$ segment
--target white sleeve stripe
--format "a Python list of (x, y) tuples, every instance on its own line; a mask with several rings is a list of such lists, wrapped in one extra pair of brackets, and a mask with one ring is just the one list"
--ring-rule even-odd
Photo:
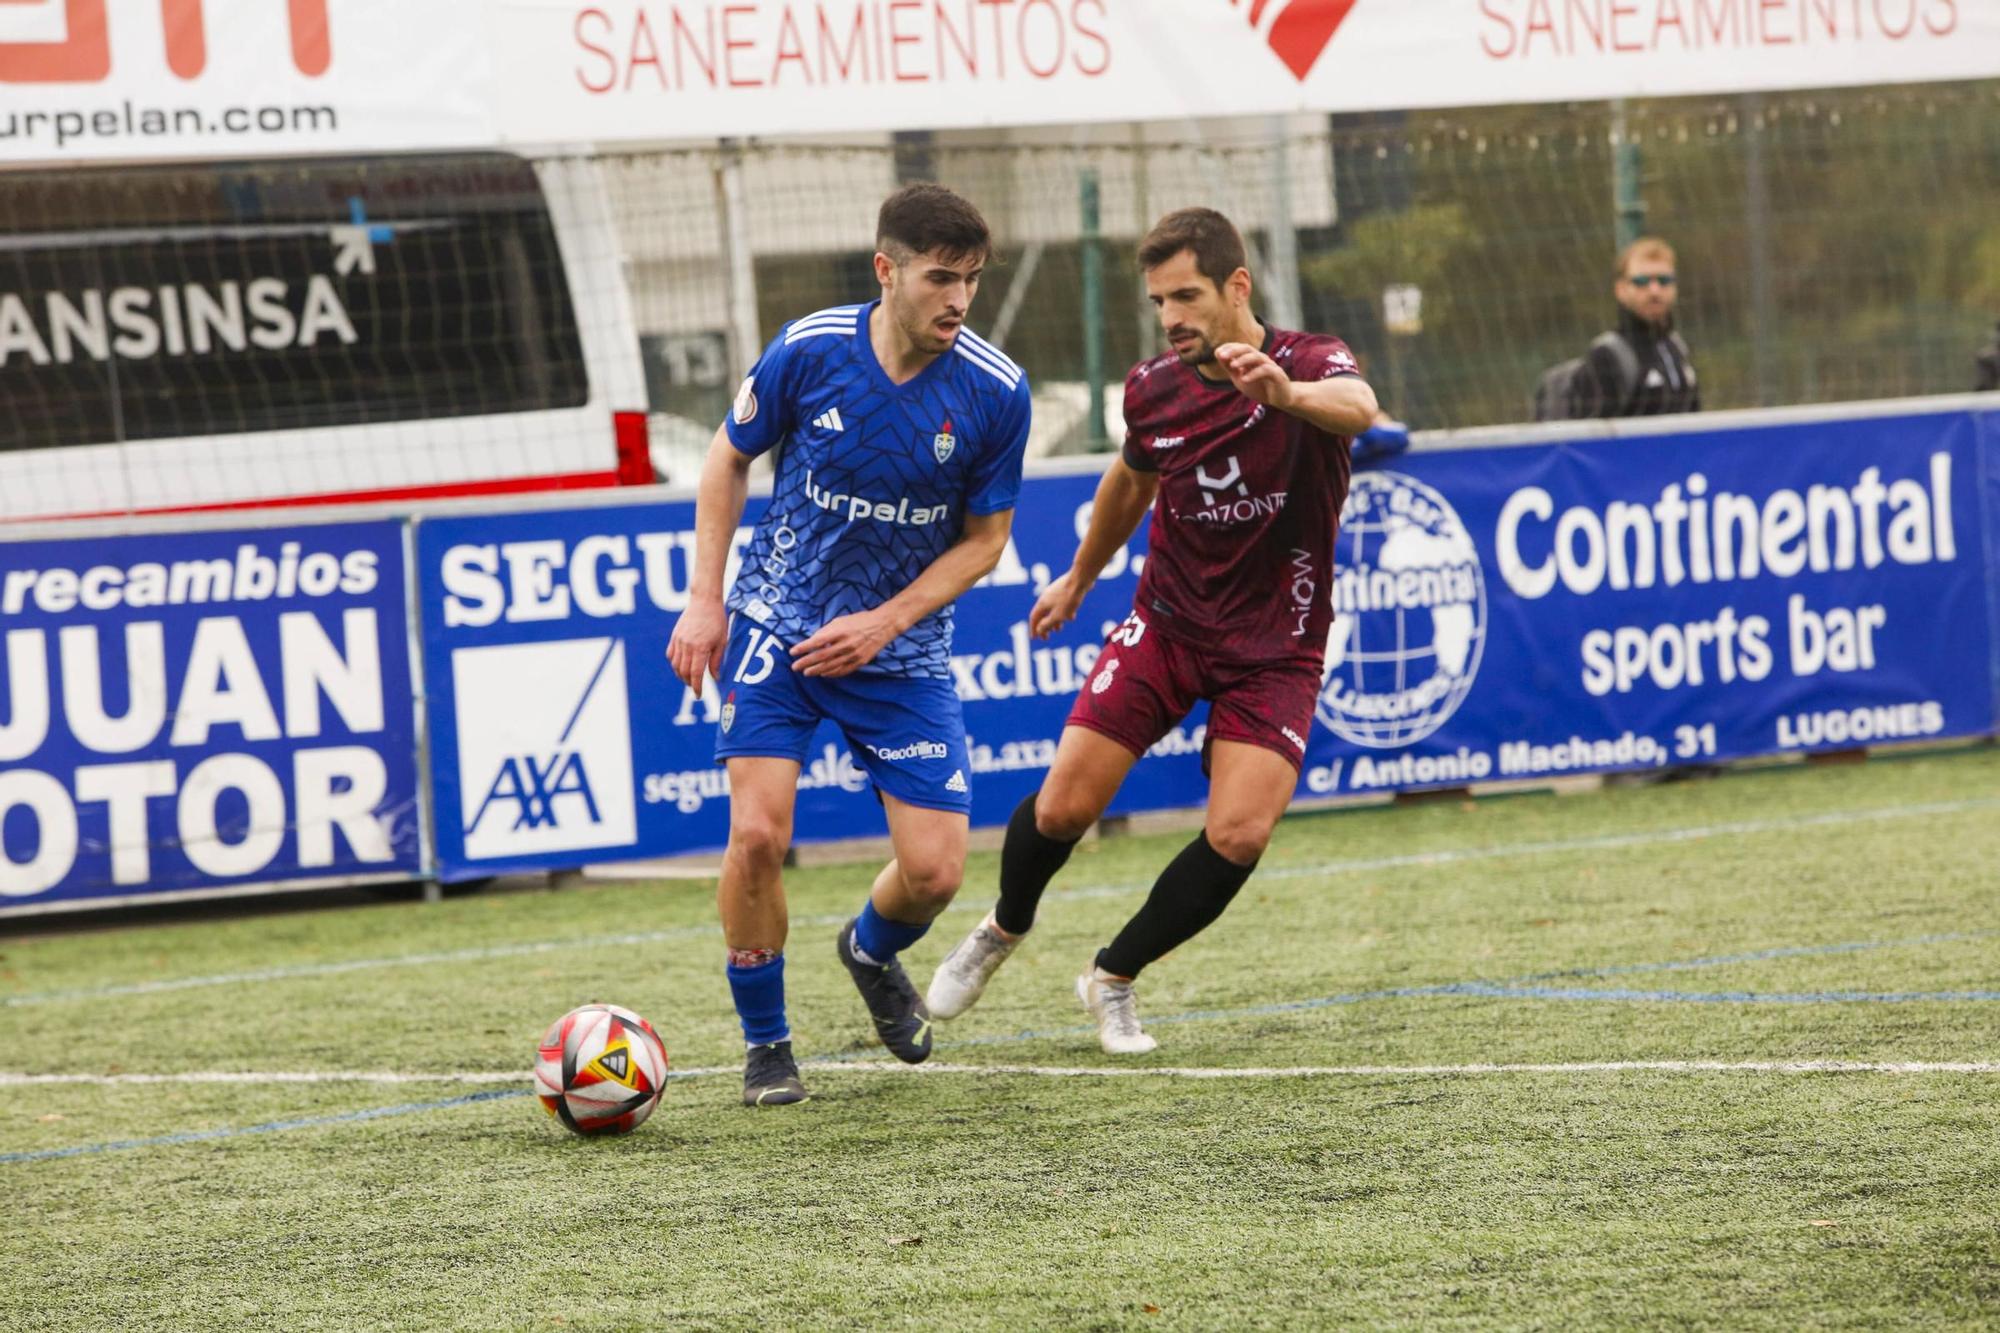
[(831, 324), (837, 324), (843, 328), (854, 328), (859, 321), (850, 314), (809, 314), (801, 320), (792, 320), (792, 328), (787, 332), (795, 332), (801, 328), (825, 328)]
[(1011, 389), (1019, 384), (1019, 376), (1008, 374), (984, 359), (967, 347), (960, 346), (956, 349), (959, 355)]
[(1017, 386), (1021, 377), (1020, 372), (1003, 367), (961, 341), (956, 344), (956, 349), (960, 355), (1012, 388)]
[(970, 339), (972, 346), (986, 353), (992, 358), (1017, 375), (1023, 373), (1021, 367), (998, 348), (969, 329), (961, 329), (961, 337)]
[(822, 336), (830, 336), (849, 337), (855, 332), (854, 326), (817, 326), (788, 333), (784, 339), (787, 346), (804, 339)]

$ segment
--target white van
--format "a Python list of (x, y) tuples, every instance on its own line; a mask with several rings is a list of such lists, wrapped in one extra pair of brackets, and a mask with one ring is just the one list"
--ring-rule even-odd
[(611, 213), (594, 163), (575, 157), (532, 162), (496, 152), (352, 159), (299, 159), (16, 171), (0, 174), (0, 520), (367, 500), (411, 499), (650, 483), (644, 377)]

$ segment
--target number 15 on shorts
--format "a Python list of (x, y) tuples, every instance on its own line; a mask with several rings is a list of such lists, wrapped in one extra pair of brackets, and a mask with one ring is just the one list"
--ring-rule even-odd
[(749, 629), (748, 644), (732, 677), (732, 683), (756, 685), (768, 678), (776, 667), (782, 647), (772, 635), (754, 627)]

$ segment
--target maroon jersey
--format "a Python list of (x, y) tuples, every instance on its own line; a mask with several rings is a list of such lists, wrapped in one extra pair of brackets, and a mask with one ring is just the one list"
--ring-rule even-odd
[[(1329, 626), (1335, 537), (1351, 474), (1350, 441), (1322, 431), (1300, 418), (1253, 402), (1228, 382), (1212, 383), (1170, 353), (1135, 366), (1126, 379), (1124, 460), (1131, 468), (1160, 476), (1148, 554), (1135, 601), (1137, 611), (1156, 629), (1232, 658), (1323, 660)], [(1295, 381), (1306, 382), (1359, 373), (1350, 350), (1337, 338), (1268, 328), (1262, 350)]]

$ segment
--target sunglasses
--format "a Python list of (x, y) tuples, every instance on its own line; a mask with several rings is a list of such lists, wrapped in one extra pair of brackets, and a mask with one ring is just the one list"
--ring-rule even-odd
[(1664, 288), (1672, 288), (1675, 284), (1675, 276), (1671, 274), (1652, 275), (1648, 274), (1630, 276), (1626, 280), (1634, 286), (1643, 289), (1656, 284)]

